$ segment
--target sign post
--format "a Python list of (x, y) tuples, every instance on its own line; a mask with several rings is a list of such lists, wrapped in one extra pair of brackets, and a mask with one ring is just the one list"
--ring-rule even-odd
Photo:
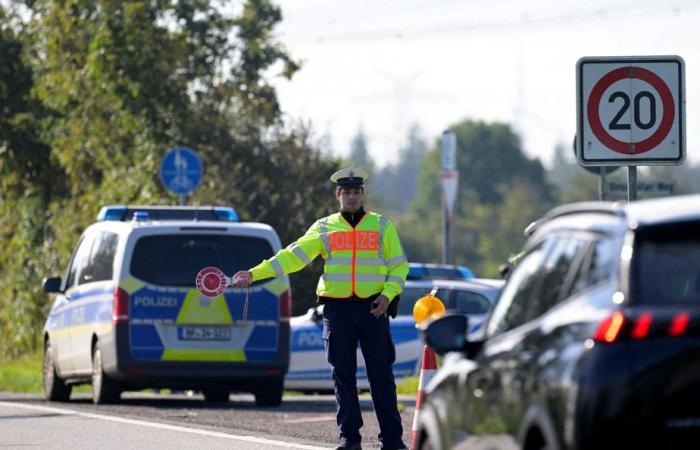
[(634, 57), (583, 57), (577, 63), (577, 127), (576, 156), (581, 166), (628, 166), (628, 201), (636, 200), (636, 165), (681, 165), (685, 158), (685, 72), (683, 59), (678, 56), (638, 56)]
[(456, 169), (456, 154), (457, 142), (455, 133), (448, 131), (442, 133), (441, 156), (441, 175), (442, 209), (443, 246), (442, 259), (443, 264), (451, 264), (450, 236), (450, 230), (458, 188), (458, 173)]
[(180, 205), (186, 205), (186, 195), (194, 191), (198, 186), (202, 180), (203, 168), (201, 161), (195, 151), (187, 147), (173, 147), (165, 156), (162, 161), (160, 171), (160, 177), (162, 182), (166, 189), (178, 195)]
[[(584, 169), (589, 172), (598, 176), (598, 191), (599, 201), (605, 201), (607, 197), (606, 179), (607, 175), (615, 171), (621, 167), (619, 166), (580, 166)], [(575, 135), (573, 142), (573, 147), (572, 147), (575, 157), (577, 152), (576, 146), (577, 142), (577, 138)]]

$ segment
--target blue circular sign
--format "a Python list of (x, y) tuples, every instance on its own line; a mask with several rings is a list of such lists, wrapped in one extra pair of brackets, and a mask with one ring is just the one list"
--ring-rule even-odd
[(194, 191), (201, 182), (203, 173), (203, 166), (195, 151), (187, 147), (175, 147), (168, 152), (163, 159), (161, 166), (160, 173), (161, 181), (168, 190), (179, 195), (184, 195)]

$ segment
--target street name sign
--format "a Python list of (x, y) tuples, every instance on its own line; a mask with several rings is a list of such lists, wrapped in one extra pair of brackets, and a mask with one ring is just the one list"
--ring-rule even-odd
[(668, 165), (681, 164), (685, 158), (685, 72), (683, 59), (678, 56), (639, 56), (635, 57), (583, 57), (577, 63), (577, 129), (576, 156), (582, 166), (607, 166)]

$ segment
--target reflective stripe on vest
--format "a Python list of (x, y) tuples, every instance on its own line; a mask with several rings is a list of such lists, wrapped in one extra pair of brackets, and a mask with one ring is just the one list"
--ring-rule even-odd
[(284, 275), (284, 272), (279, 262), (276, 258), (272, 257), (269, 261), (271, 264), (274, 270), (277, 277), (280, 277)]
[(403, 288), (405, 283), (403, 278), (396, 276), (387, 276), (386, 278), (386, 282), (393, 282), (397, 283)]
[(291, 245), (290, 249), (300, 260), (304, 262), (304, 264), (308, 264), (312, 261), (311, 260), (304, 252), (302, 248), (300, 247), (295, 243)]
[(384, 259), (383, 246), (382, 244), (384, 235), (388, 221), (387, 217), (382, 216), (380, 220), (379, 227), (379, 249), (378, 256), (383, 260), (386, 265), (389, 265), (387, 261)]
[(328, 236), (327, 223), (327, 218), (322, 218), (324, 219), (319, 220), (320, 233), (320, 237), (324, 246), (325, 251), (326, 255), (330, 256), (331, 252), (331, 248)]
[(407, 263), (408, 261), (405, 255), (401, 255), (401, 256), (396, 257), (386, 261), (386, 265), (391, 267), (392, 266), (397, 265), (403, 263)]
[[(356, 274), (355, 279), (356, 281), (377, 282), (383, 282), (387, 281), (387, 277), (383, 275), (379, 274)], [(340, 282), (352, 282), (352, 274), (323, 274), (322, 277), (325, 281)], [(392, 277), (395, 278), (400, 278), (398, 277)]]
[[(356, 266), (382, 266), (386, 265), (383, 259), (376, 258), (356, 258)], [(350, 266), (352, 263), (352, 257), (333, 257), (326, 260), (325, 263), (327, 265), (345, 265)]]

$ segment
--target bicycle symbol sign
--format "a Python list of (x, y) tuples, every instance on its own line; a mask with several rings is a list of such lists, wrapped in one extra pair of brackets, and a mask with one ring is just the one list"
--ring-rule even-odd
[(188, 194), (195, 190), (202, 180), (203, 167), (201, 161), (193, 149), (186, 147), (175, 147), (166, 154), (161, 164), (160, 176), (165, 188), (179, 195)]
[(577, 64), (577, 105), (578, 127), (576, 148), (578, 161), (585, 166), (680, 164), (685, 156), (684, 67), (682, 57), (665, 57), (597, 58), (581, 58)]

